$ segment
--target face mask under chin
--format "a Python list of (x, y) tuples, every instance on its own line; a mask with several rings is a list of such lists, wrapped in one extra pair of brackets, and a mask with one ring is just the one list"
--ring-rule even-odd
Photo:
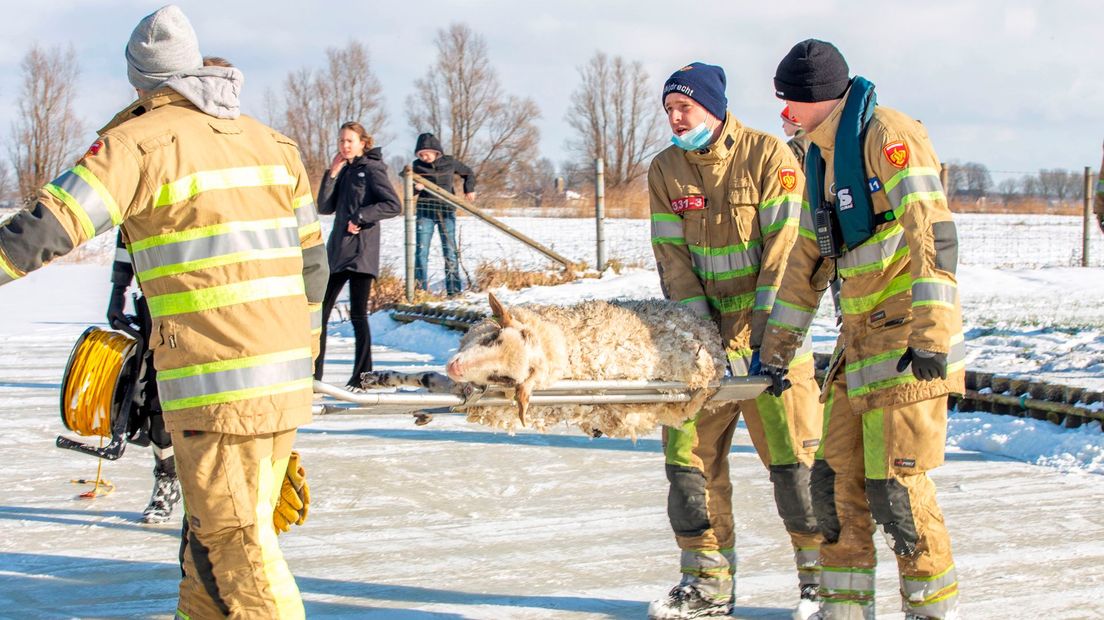
[(700, 124), (681, 135), (674, 135), (670, 138), (672, 143), (682, 149), (688, 151), (700, 150), (709, 144), (712, 132), (704, 120)]

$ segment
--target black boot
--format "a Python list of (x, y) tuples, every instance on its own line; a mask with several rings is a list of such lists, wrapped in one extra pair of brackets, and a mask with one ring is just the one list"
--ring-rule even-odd
[(162, 523), (169, 519), (176, 504), (180, 502), (182, 495), (180, 485), (176, 475), (174, 455), (163, 459), (155, 458), (154, 479), (154, 485), (150, 500), (142, 516), (142, 522), (151, 524)]

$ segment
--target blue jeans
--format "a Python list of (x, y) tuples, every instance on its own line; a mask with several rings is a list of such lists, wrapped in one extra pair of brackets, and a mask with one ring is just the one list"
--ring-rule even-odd
[(444, 259), (446, 292), (449, 296), (459, 293), (461, 289), (461, 280), (459, 274), (455, 228), (456, 224), (454, 213), (439, 212), (431, 216), (419, 214), (416, 219), (415, 277), (416, 287), (424, 290), (428, 289), (426, 276), (429, 250), (434, 228), (438, 229)]

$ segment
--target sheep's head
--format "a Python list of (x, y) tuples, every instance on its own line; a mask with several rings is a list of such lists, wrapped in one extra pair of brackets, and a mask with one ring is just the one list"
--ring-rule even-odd
[(488, 332), (480, 339), (469, 342), (448, 361), (445, 371), (453, 381), (477, 384), (515, 387), (520, 419), (524, 426), (533, 383), (538, 370), (544, 367), (544, 352), (538, 339), (528, 325), (514, 318), (492, 293), (488, 295), (493, 318), (498, 325), (497, 329)]

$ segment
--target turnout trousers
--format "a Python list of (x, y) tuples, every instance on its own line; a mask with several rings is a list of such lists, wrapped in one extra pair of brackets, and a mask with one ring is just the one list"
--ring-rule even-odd
[(298, 589), (280, 551), (272, 517), (275, 503), (280, 491), (296, 432), (292, 430), (252, 437), (211, 432), (179, 431), (172, 432), (179, 478), (183, 491), (185, 510), (181, 549), (182, 578), (179, 589), (177, 620), (202, 620), (217, 618), (281, 620), (304, 618), (304, 610)]
[(809, 491), (810, 466), (820, 438), (822, 413), (811, 360), (791, 369), (792, 387), (779, 398), (764, 394), (753, 400), (727, 404), (713, 411), (702, 413), (677, 428), (663, 427), (663, 438), (667, 476), (669, 481), (668, 514), (680, 551), (683, 582), (693, 582), (705, 596), (726, 601), (733, 593), (736, 564), (732, 487), (729, 472), (729, 453), (739, 417), (742, 412), (757, 454), (770, 473), (777, 510), (790, 537), (800, 585), (819, 583), (818, 559), (820, 539)]
[(824, 540), (820, 550), (822, 611), (827, 619), (873, 619), (876, 555), (872, 534), (879, 525), (896, 556), (903, 610), (925, 617), (944, 618), (957, 604), (957, 582), (949, 536), (937, 501), (935, 487), (927, 472), (943, 463), (947, 420), (947, 396), (888, 408), (855, 412), (849, 404), (844, 373), (838, 373), (830, 386), (824, 412), (825, 424), (824, 441), (812, 470), (812, 489), (814, 508)]

